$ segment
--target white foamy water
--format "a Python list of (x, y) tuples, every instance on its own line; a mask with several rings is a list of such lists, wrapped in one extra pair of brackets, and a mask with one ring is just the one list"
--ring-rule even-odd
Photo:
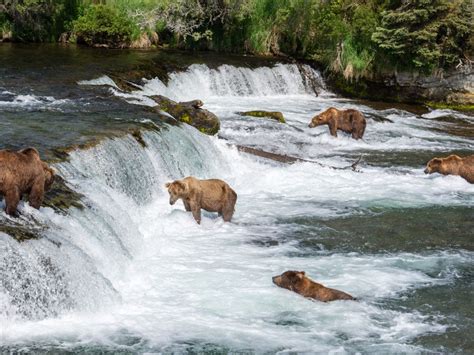
[[(156, 78), (145, 82), (143, 89), (128, 94), (113, 89), (114, 94), (134, 104), (152, 106), (156, 104), (148, 97), (154, 95), (163, 95), (178, 101), (197, 99), (203, 100), (205, 108), (215, 113), (221, 120), (220, 136), (238, 144), (250, 146), (277, 153), (313, 159), (323, 157), (360, 151), (420, 151), (473, 150), (473, 139), (453, 136), (445, 133), (451, 127), (449, 123), (421, 119), (453, 115), (463, 120), (468, 120), (472, 117), (448, 110), (436, 110), (420, 117), (414, 114), (396, 109), (379, 111), (356, 103), (350, 100), (338, 98), (328, 92), (319, 73), (308, 66), (279, 64), (271, 68), (265, 67), (254, 69), (224, 65), (212, 70), (205, 65), (192, 65), (185, 72), (171, 73), (167, 85)], [(341, 131), (338, 138), (331, 137), (327, 126), (309, 129), (308, 124), (313, 116), (330, 107), (336, 107), (340, 109), (356, 108), (362, 111), (366, 116), (368, 123), (363, 140), (355, 141)], [(289, 124), (283, 125), (273, 121), (241, 116), (236, 113), (251, 110), (281, 111)], [(391, 121), (379, 121), (378, 116)]]
[[(324, 127), (306, 128), (311, 116), (333, 105), (342, 108), (354, 107), (355, 103), (324, 94), (317, 98), (298, 67), (291, 65), (252, 69), (224, 66), (214, 69), (197, 64), (185, 72), (172, 74), (167, 85), (155, 79), (145, 83), (144, 90), (126, 94), (112, 88), (114, 94), (135, 104), (152, 105), (147, 95), (162, 94), (178, 100), (203, 99), (206, 107), (221, 117), (222, 128), (218, 137), (205, 136), (189, 126), (173, 127), (165, 126), (158, 132), (144, 132), (143, 137), (148, 146), (145, 150), (131, 137), (111, 139), (87, 150), (72, 152), (69, 161), (54, 166), (73, 188), (83, 194), (84, 209), (71, 208), (65, 216), (45, 207), (38, 211), (21, 202), (22, 223), (29, 227), (33, 218), (44, 239), (18, 243), (0, 232), (0, 277), (0, 350), (25, 349), (87, 351), (174, 352), (223, 350), (255, 352), (348, 353), (363, 352), (388, 353), (419, 352), (425, 350), (411, 343), (419, 336), (444, 333), (454, 321), (413, 308), (385, 306), (417, 290), (453, 286), (465, 267), (472, 264), (473, 253), (461, 250), (428, 250), (417, 253), (348, 253), (320, 250), (308, 256), (293, 238), (280, 238), (297, 234), (317, 238), (317, 233), (294, 221), (296, 217), (329, 220), (363, 214), (379, 209), (474, 207), (474, 186), (457, 176), (423, 175), (423, 162), (389, 167), (362, 165), (361, 172), (336, 170), (310, 163), (286, 165), (260, 159), (238, 151), (227, 143), (236, 143), (322, 162), (329, 165), (346, 166), (355, 155), (399, 153), (401, 158), (421, 151), (472, 150), (472, 140), (441, 132), (445, 123), (397, 110), (380, 111), (357, 104), (369, 120), (364, 141), (355, 141), (343, 135), (333, 139)], [(199, 226), (179, 202), (171, 207), (163, 183), (190, 175), (225, 179), (239, 194), (233, 223), (225, 223), (214, 214), (204, 212)], [(271, 277), (288, 269), (305, 270), (312, 279), (355, 295), (360, 301), (313, 302), (272, 284)], [(286, 116), (288, 124), (238, 116), (236, 112), (252, 109), (280, 110)], [(114, 86), (103, 77), (92, 84)], [(393, 122), (377, 122), (377, 115)], [(270, 237), (278, 243), (260, 243)]]
[(46, 109), (52, 108), (53, 109), (59, 106), (66, 104), (71, 101), (67, 99), (57, 99), (51, 96), (24, 95), (17, 95), (13, 93), (7, 91), (3, 91), (2, 94), (5, 97), (0, 97), (0, 109), (28, 109), (32, 108), (37, 109), (39, 108)]
[(195, 99), (197, 93), (202, 100), (217, 96), (257, 96), (314, 95), (314, 89), (310, 83), (314, 83), (322, 93), (324, 89), (324, 83), (319, 73), (306, 65), (299, 67), (293, 64), (289, 65), (278, 64), (273, 67), (262, 67), (254, 69), (222, 65), (215, 69), (211, 69), (205, 65), (195, 65), (190, 66), (185, 72), (171, 73), (167, 86), (157, 78), (147, 81), (143, 89), (144, 95), (153, 95), (159, 93), (174, 100), (183, 101)]
[(422, 115), (422, 117), (427, 118), (438, 118), (442, 117), (451, 116), (465, 121), (474, 123), (474, 117), (461, 113), (461, 112), (449, 109), (436, 109), (434, 110), (433, 110), (428, 113)]
[[(19, 210), (51, 226), (46, 239), (18, 244), (5, 235), (0, 235), (0, 244), (9, 261), (2, 266), (11, 274), (19, 269), (13, 257), (25, 264), (21, 279), (34, 272), (40, 275), (49, 269), (31, 262), (46, 254), (62, 277), (42, 278), (28, 290), (34, 294), (48, 287), (44, 298), (56, 300), (42, 305), (45, 312), (38, 314), (28, 297), (18, 304), (11, 300), (11, 290), (0, 293), (1, 340), (4, 346), (33, 345), (45, 349), (59, 343), (63, 349), (76, 349), (82, 346), (135, 351), (184, 351), (186, 344), (212, 344), (237, 350), (317, 352), (362, 350), (369, 346), (376, 351), (385, 352), (416, 351), (416, 347), (406, 344), (408, 340), (429, 332), (444, 332), (447, 327), (417, 312), (389, 310), (377, 305), (383, 299), (395, 299), (408, 290), (452, 283), (456, 278), (456, 270), (472, 260), (472, 253), (434, 252), (418, 255), (407, 253), (371, 255), (353, 254), (322, 254), (316, 258), (293, 256), (298, 249), (291, 241), (265, 248), (253, 242), (281, 228), (291, 230), (299, 226), (273, 224), (278, 219), (299, 215), (328, 217), (382, 204), (394, 206), (453, 205), (473, 203), (474, 187), (456, 178), (449, 179), (427, 177), (415, 171), (405, 176), (379, 168), (360, 173), (335, 171), (308, 163), (283, 166), (259, 162), (228, 147), (222, 141), (204, 136), (190, 127), (169, 127), (160, 133), (147, 133), (143, 136), (149, 147), (144, 150), (131, 137), (111, 140), (86, 151), (72, 153), (70, 161), (56, 166), (62, 175), (85, 196), (86, 210), (72, 209), (66, 217), (46, 208), (36, 211), (23, 202)], [(163, 183), (187, 175), (224, 178), (239, 193), (238, 203), (233, 223), (225, 223), (214, 214), (204, 213), (202, 225), (197, 225), (180, 204), (170, 207)], [(305, 269), (309, 276), (329, 286), (344, 290), (359, 298), (358, 302), (344, 301), (327, 304), (312, 302), (273, 285), (270, 277), (288, 269)], [(371, 182), (370, 188), (359, 191), (348, 200), (346, 191), (365, 181)], [(386, 189), (392, 180), (400, 185), (399, 189)], [(330, 194), (324, 184), (329, 181), (333, 184)]]
[(102, 85), (110, 86), (114, 88), (119, 89), (117, 85), (115, 83), (109, 76), (105, 75), (98, 78), (90, 80), (82, 80), (77, 82), (79, 83), (77, 84), (87, 86), (85, 85), (98, 86), (104, 86)]

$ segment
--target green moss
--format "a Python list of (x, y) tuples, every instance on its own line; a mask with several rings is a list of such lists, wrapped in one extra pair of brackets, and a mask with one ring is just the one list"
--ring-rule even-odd
[(192, 123), (192, 120), (190, 115), (186, 113), (185, 113), (180, 116), (180, 121), (185, 123), (190, 124)]
[(460, 111), (474, 111), (474, 105), (451, 104), (450, 103), (442, 102), (441, 102), (426, 102), (426, 105), (432, 108), (439, 109), (450, 109)]
[(286, 123), (286, 121), (282, 113), (280, 112), (275, 112), (258, 110), (254, 110), (252, 111), (240, 112), (239, 114), (243, 116), (247, 116), (261, 118), (269, 118), (280, 122), (281, 123)]

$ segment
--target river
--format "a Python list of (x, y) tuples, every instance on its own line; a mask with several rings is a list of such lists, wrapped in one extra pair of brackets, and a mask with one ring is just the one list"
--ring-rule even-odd
[[(252, 57), (171, 52), (115, 51), (45, 45), (27, 46), (5, 44), (0, 46), (0, 149), (36, 146), (73, 190), (81, 195), (81, 207), (70, 207), (61, 212), (46, 206), (37, 211), (22, 201), (19, 219), (0, 213), (0, 222), (36, 232), (41, 238), (20, 242), (0, 231), (0, 352), (182, 353), (336, 353), (474, 352), (474, 288), (474, 186), (457, 176), (424, 175), (425, 163), (434, 156), (474, 153), (474, 115), (447, 110), (430, 111), (415, 106), (355, 101), (331, 93), (319, 72), (309, 67)], [(225, 223), (216, 215), (205, 212), (200, 226), (179, 202), (170, 207), (164, 183), (187, 176), (225, 179), (239, 195), (233, 222)], [(156, 93), (178, 100), (199, 99), (222, 120), (218, 136), (206, 136), (190, 126), (165, 123), (147, 108)], [(272, 284), (271, 277), (287, 270), (304, 270), (312, 279), (356, 296), (359, 301), (313, 302)], [(348, 136), (330, 137), (327, 127), (307, 128), (312, 115), (330, 107), (361, 109), (369, 121), (364, 139), (356, 142)], [(135, 92), (126, 93), (117, 88), (109, 73), (151, 62), (170, 67), (168, 80), (151, 77)], [(309, 162), (285, 164), (237, 151), (235, 144), (339, 167), (349, 166), (362, 155), (357, 171), (336, 169)], [(239, 116), (236, 112), (255, 109), (283, 112), (288, 124)], [(125, 131), (142, 128), (145, 148)], [(66, 156), (58, 155), (59, 148), (70, 147)]]

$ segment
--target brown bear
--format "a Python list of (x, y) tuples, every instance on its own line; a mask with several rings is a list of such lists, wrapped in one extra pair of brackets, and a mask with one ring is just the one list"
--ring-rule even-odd
[(321, 284), (317, 283), (306, 277), (304, 271), (287, 271), (280, 275), (272, 278), (273, 283), (280, 287), (288, 289), (308, 298), (314, 299), (319, 301), (326, 302), (337, 300), (355, 300), (355, 298), (344, 292), (326, 287)]
[(29, 201), (31, 206), (38, 209), (42, 203), (45, 191), (49, 190), (54, 180), (55, 172), (45, 162), (41, 161), (38, 151), (34, 148), (27, 148), (17, 152), (8, 150), (0, 150), (0, 195), (5, 196), (6, 208), (6, 212), (10, 215), (16, 215), (17, 206), (23, 194), (29, 194)]
[(235, 203), (237, 199), (237, 195), (233, 189), (225, 182), (219, 179), (199, 180), (193, 177), (186, 177), (186, 178), (168, 183), (165, 185), (168, 190), (170, 197), (169, 203), (173, 205), (178, 199), (182, 199), (185, 207), (186, 211), (192, 211), (193, 217), (199, 225), (201, 221), (201, 208), (211, 212), (217, 212), (223, 217), (224, 221), (229, 222), (233, 216)]
[(353, 139), (360, 139), (363, 137), (366, 126), (366, 121), (362, 113), (354, 109), (340, 110), (332, 107), (313, 117), (309, 125), (310, 129), (322, 125), (328, 125), (331, 135), (337, 138), (337, 129), (347, 133), (351, 133)]
[(431, 174), (437, 172), (444, 175), (456, 175), (460, 176), (466, 180), (470, 183), (474, 183), (474, 155), (467, 156), (463, 158), (456, 155), (451, 155), (444, 158), (434, 158), (429, 161), (425, 170), (423, 171), (427, 174)]

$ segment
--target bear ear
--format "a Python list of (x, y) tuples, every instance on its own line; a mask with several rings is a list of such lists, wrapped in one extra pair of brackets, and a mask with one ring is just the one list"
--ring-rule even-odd
[(176, 186), (182, 190), (186, 190), (187, 186), (186, 183), (185, 183), (182, 181), (178, 180), (174, 182)]
[(29, 148), (22, 149), (18, 152), (29, 156), (34, 156), (39, 158), (39, 153), (36, 149), (32, 147), (27, 147)]
[(296, 275), (299, 279), (303, 279), (305, 275), (305, 272), (304, 271), (300, 271), (296, 273)]
[(165, 185), (166, 188), (170, 188), (168, 187), (172, 184), (169, 182), (168, 181)]
[(181, 183), (182, 189), (183, 187), (183, 192), (186, 193), (189, 191), (189, 186), (187, 182), (182, 181)]

